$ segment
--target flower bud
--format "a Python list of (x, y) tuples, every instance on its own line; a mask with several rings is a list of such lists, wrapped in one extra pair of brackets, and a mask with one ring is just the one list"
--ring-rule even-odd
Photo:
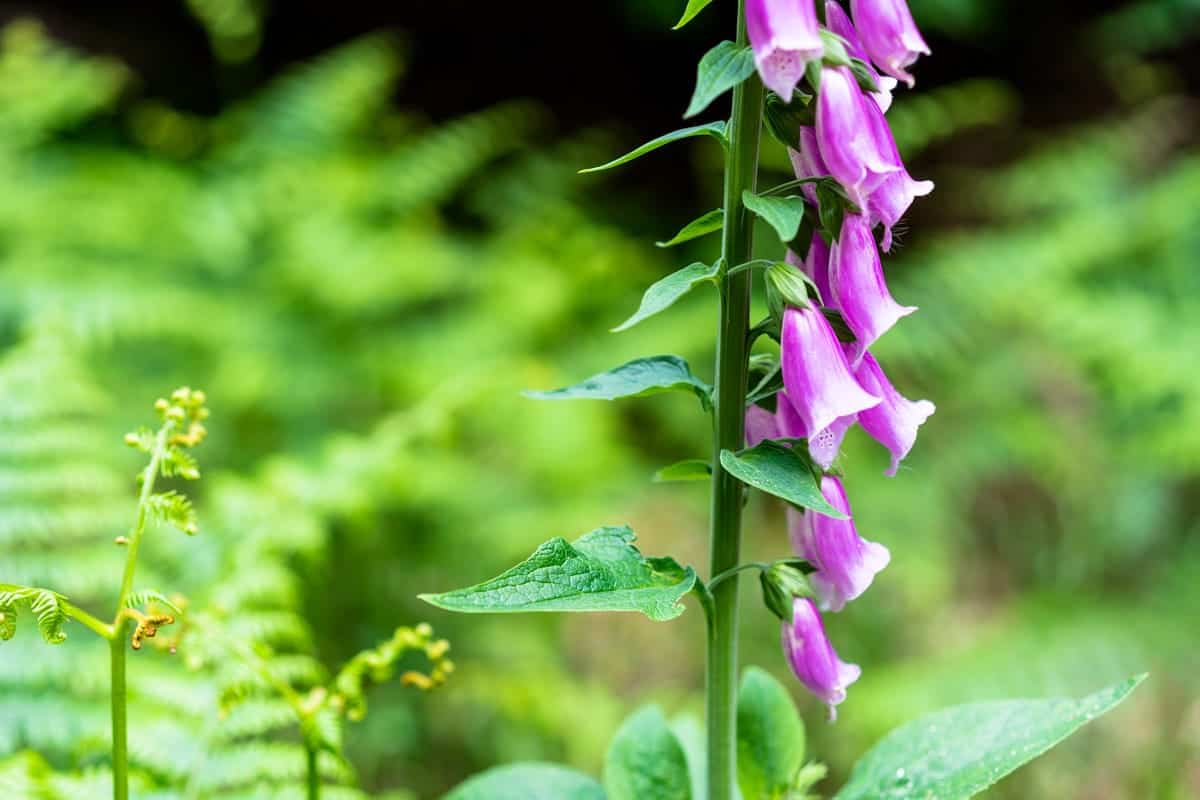
[(858, 33), (847, 14), (836, 0), (825, 0), (825, 22), (828, 29), (841, 37), (846, 42), (848, 54), (864, 63), (868, 75), (879, 88), (878, 92), (871, 93), (880, 110), (886, 113), (892, 102), (892, 91), (898, 83), (894, 77), (881, 77), (871, 65), (869, 56), (863, 47)]
[(845, 700), (847, 687), (855, 682), (861, 675), (861, 669), (856, 665), (842, 662), (828, 640), (821, 617), (810, 599), (796, 598), (793, 602), (792, 622), (782, 624), (782, 644), (785, 655), (794, 674), (807, 689), (828, 705), (830, 720), (836, 719), (836, 706)]

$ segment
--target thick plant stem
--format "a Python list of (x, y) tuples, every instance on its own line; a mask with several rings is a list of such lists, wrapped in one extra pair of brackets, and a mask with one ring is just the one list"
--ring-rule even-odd
[(109, 642), (111, 654), (111, 673), (110, 678), (111, 694), (113, 800), (128, 800), (127, 708), (125, 633), (127, 622), (122, 621), (116, 625), (113, 638)]
[(307, 800), (319, 800), (321, 784), (318, 769), (318, 753), (316, 749), (310, 746), (306, 746), (307, 780)]
[[(714, 408), (714, 445), (710, 553), (710, 575), (720, 575), (738, 565), (744, 485), (721, 468), (719, 455), (723, 449), (739, 450), (744, 444), (744, 400), (747, 389), (748, 339), (751, 271), (727, 272), (750, 259), (752, 252), (752, 219), (742, 202), (743, 191), (755, 189), (764, 89), (756, 74), (734, 89), (731, 121), (726, 129), (729, 139), (724, 191), (725, 222), (722, 248), (725, 270), (721, 283), (720, 324), (717, 345)], [(709, 626), (706, 690), (709, 800), (731, 800), (735, 795), (736, 765), (736, 732), (738, 583), (736, 574), (712, 587), (713, 608)], [(747, 41), (744, 4), (739, 2), (737, 42), (743, 46)]]

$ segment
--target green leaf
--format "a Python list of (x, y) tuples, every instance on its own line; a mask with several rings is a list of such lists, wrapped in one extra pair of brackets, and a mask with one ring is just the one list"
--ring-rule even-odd
[(180, 608), (165, 595), (153, 589), (144, 589), (131, 592), (126, 601), (126, 607), (137, 609), (152, 603), (160, 605), (178, 616), (182, 613)]
[(805, 730), (798, 712), (787, 689), (761, 668), (750, 667), (745, 670), (739, 689), (737, 712), (738, 764), (738, 783), (744, 800), (785, 800), (805, 758)]
[(543, 400), (561, 400), (584, 399), (611, 400), (634, 397), (640, 397), (673, 391), (689, 391), (695, 393), (706, 410), (711, 407), (711, 387), (692, 374), (686, 361), (675, 355), (657, 355), (633, 360), (606, 372), (592, 376), (574, 385), (550, 391), (525, 391), (523, 396)]
[(610, 744), (605, 760), (604, 785), (609, 800), (690, 800), (692, 796), (687, 760), (683, 748), (668, 724), (661, 710), (656, 706), (648, 706), (637, 711), (625, 721)]
[(846, 519), (844, 515), (828, 503), (821, 492), (814, 468), (801, 448), (784, 446), (775, 441), (767, 440), (753, 448), (735, 453), (724, 449), (721, 454), (721, 464), (728, 472), (744, 482), (767, 493), (800, 507), (807, 508), (838, 519)]
[(601, 785), (591, 777), (559, 765), (530, 762), (507, 765), (488, 770), (469, 779), (444, 796), (443, 800), (605, 800), (605, 794)]
[(671, 727), (685, 754), (691, 779), (692, 796), (699, 800), (707, 797), (706, 752), (706, 732), (702, 723), (697, 716), (685, 713), (671, 719)]
[(544, 543), (525, 561), (495, 578), (471, 587), (435, 595), (421, 595), (421, 599), (446, 610), (470, 613), (637, 611), (656, 621), (665, 621), (678, 616), (684, 609), (679, 600), (690, 591), (696, 579), (694, 570), (682, 567), (671, 558), (645, 558), (632, 543), (636, 537), (628, 527), (601, 527), (585, 535), (572, 544), (559, 537)]
[(27, 604), (35, 618), (44, 641), (50, 644), (60, 644), (68, 637), (63, 628), (70, 618), (65, 607), (66, 597), (51, 590), (0, 583), (0, 641), (10, 640), (15, 634), (18, 611), (18, 604)]
[(755, 63), (752, 49), (748, 46), (740, 46), (730, 41), (722, 41), (704, 55), (698, 65), (696, 86), (684, 118), (690, 118), (705, 110), (715, 99), (748, 78), (755, 70)]
[(798, 196), (778, 197), (757, 195), (745, 190), (742, 199), (746, 208), (767, 222), (776, 232), (782, 242), (786, 245), (797, 237), (804, 214), (805, 204), (803, 198)]
[(727, 143), (725, 129), (726, 125), (724, 121), (718, 121), (696, 126), (680, 129), (656, 138), (613, 160), (602, 165), (580, 170), (580, 174), (592, 173), (607, 170), (630, 162), (641, 156), (674, 142), (698, 136), (711, 136), (719, 140), (724, 147)]
[(724, 209), (715, 209), (688, 223), (670, 240), (655, 243), (660, 248), (671, 247), (703, 236), (721, 229), (724, 222)]
[(622, 324), (612, 329), (613, 332), (621, 332), (668, 308), (698, 284), (706, 282), (715, 282), (722, 261), (718, 260), (713, 266), (697, 262), (689, 265), (656, 282), (645, 291), (639, 309)]
[(865, 800), (883, 797), (894, 799), (960, 800), (975, 795), (1068, 737), (1089, 721), (1118, 705), (1146, 676), (1140, 675), (1079, 700), (1069, 698), (986, 702), (955, 707), (920, 718), (889, 733), (854, 766), (849, 782), (837, 793), (835, 800)]
[(653, 480), (657, 482), (675, 482), (706, 481), (711, 479), (712, 471), (711, 465), (707, 461), (699, 459), (689, 459), (672, 464), (662, 468), (655, 473)]
[(673, 30), (679, 30), (687, 24), (712, 2), (712, 0), (689, 0), (686, 8), (681, 18), (673, 28)]
[(150, 495), (147, 501), (147, 510), (157, 519), (189, 535), (195, 535), (198, 531), (198, 521), (196, 513), (191, 501), (188, 497), (174, 490)]

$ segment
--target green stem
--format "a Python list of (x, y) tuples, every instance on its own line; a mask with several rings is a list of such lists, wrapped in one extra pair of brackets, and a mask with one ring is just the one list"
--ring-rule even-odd
[(319, 800), (321, 785), (318, 769), (318, 753), (316, 749), (306, 745), (307, 771), (307, 800)]
[(62, 605), (63, 610), (70, 616), (83, 624), (97, 634), (103, 638), (111, 640), (114, 636), (114, 626), (105, 623), (95, 617), (82, 609), (68, 602), (64, 601)]
[(764, 572), (769, 569), (769, 565), (763, 562), (749, 562), (729, 569), (711, 578), (707, 586), (711, 590), (724, 581), (741, 572), (754, 569)]
[[(739, 565), (743, 485), (719, 466), (722, 449), (739, 450), (744, 442), (744, 403), (748, 381), (748, 341), (751, 271), (722, 275), (714, 402), (714, 446), (710, 549), (710, 575), (719, 575)], [(736, 763), (736, 732), (738, 580), (736, 576), (712, 588), (712, 620), (709, 627), (706, 690), (706, 708), (709, 800), (731, 800), (735, 795)], [(755, 191), (764, 88), (757, 76), (752, 76), (734, 89), (724, 192), (725, 217), (722, 253), (726, 265), (738, 265), (751, 260), (753, 219), (742, 204), (743, 191)], [(747, 41), (744, 3), (739, 2), (737, 42), (744, 46)]]
[(111, 688), (112, 746), (113, 800), (128, 800), (127, 706), (125, 632), (128, 623), (123, 619), (115, 626), (114, 637), (110, 640), (111, 664), (110, 682)]

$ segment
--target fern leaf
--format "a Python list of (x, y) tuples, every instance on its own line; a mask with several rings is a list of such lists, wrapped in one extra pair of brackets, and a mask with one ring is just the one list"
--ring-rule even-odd
[(148, 499), (147, 508), (155, 518), (189, 535), (195, 535), (198, 531), (197, 515), (190, 499), (186, 496), (174, 490), (152, 494)]
[(50, 644), (60, 644), (68, 638), (63, 628), (70, 618), (64, 607), (66, 598), (50, 590), (18, 586), (9, 584), (0, 584), (0, 640), (8, 641), (15, 635), (18, 604), (27, 604), (34, 616), (43, 639)]

